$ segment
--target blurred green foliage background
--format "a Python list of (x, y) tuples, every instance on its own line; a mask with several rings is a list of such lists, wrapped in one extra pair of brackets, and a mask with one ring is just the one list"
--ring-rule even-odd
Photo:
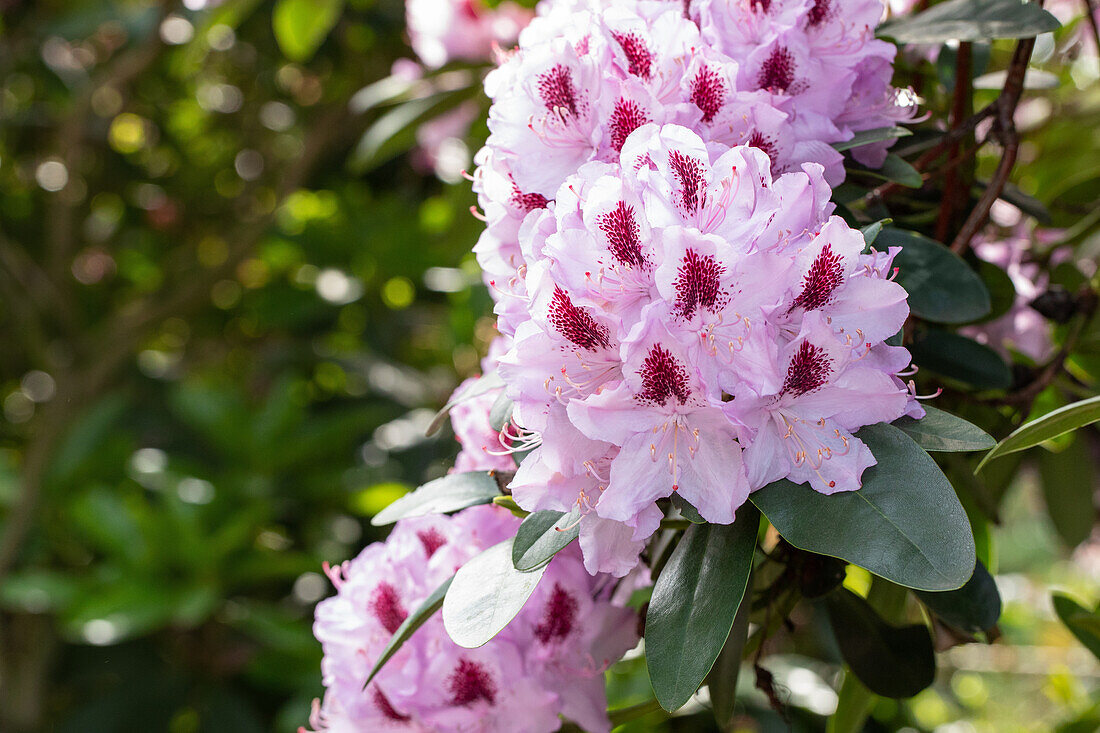
[[(448, 185), (413, 163), (411, 122), (477, 96), (477, 76), (466, 68), (467, 82), (394, 116), (357, 91), (388, 75), (395, 59), (409, 56), (399, 0), (228, 0), (219, 4), (146, 0), (0, 0), (0, 580), (0, 731), (296, 731), (320, 690), (320, 647), (311, 636), (312, 605), (330, 592), (321, 563), (342, 561), (379, 536), (366, 519), (407, 489), (445, 472), (457, 448), (447, 433), (426, 439), (423, 428), (460, 379), (474, 372), (493, 332), (490, 303), (469, 251), (479, 230), (467, 184)], [(1084, 543), (1073, 561), (1038, 504), (1038, 482), (1026, 471), (1017, 475), (996, 534), (999, 578), (1007, 605), (1001, 631), (1016, 647), (962, 646), (948, 653), (938, 685), (905, 705), (876, 709), (876, 729), (1043, 730), (1088, 714), (1100, 684), (1100, 668), (1051, 617), (1045, 583), (1057, 582), (1095, 600), (1100, 545)], [(1065, 72), (1066, 96), (1050, 91), (1042, 123), (1029, 132), (1051, 150), (1043, 166), (1027, 166), (1020, 184), (1037, 196), (1076, 169), (1096, 140), (1063, 131), (1069, 114), (1095, 137), (1100, 101), (1095, 83), (1082, 93)], [(789, 641), (789, 674), (776, 676), (791, 694), (797, 729), (818, 730), (829, 704), (829, 670), (811, 670), (796, 653), (821, 621), (806, 617), (806, 639)], [(648, 695), (643, 663), (623, 662), (611, 677), (612, 704), (635, 703)], [(746, 729), (787, 729), (747, 687)], [(707, 718), (689, 711), (665, 725), (670, 730), (707, 730)]]

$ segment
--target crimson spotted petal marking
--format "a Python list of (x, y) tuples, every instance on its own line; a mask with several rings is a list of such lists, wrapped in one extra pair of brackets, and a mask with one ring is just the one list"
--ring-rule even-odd
[(536, 637), (541, 643), (546, 644), (566, 638), (574, 627), (576, 615), (579, 607), (576, 599), (559, 584), (555, 584), (542, 621), (534, 629)]
[(676, 150), (670, 152), (669, 160), (672, 171), (680, 186), (680, 198), (679, 205), (682, 210), (688, 213), (696, 212), (706, 204), (706, 183), (703, 163), (698, 159)]
[(633, 75), (645, 79), (651, 78), (653, 55), (641, 37), (635, 33), (612, 33), (613, 37), (620, 45), (628, 60), (628, 72)]
[(691, 82), (691, 100), (703, 114), (702, 120), (707, 123), (712, 122), (726, 100), (726, 89), (725, 84), (717, 71), (704, 65), (697, 73)]
[(800, 345), (798, 350), (792, 358), (780, 393), (795, 397), (801, 396), (822, 386), (828, 379), (831, 373), (831, 366), (832, 360), (828, 357), (823, 348), (816, 346), (807, 341), (803, 341)]
[(394, 634), (407, 617), (408, 613), (402, 605), (399, 596), (393, 586), (387, 582), (383, 581), (376, 586), (374, 593), (369, 602), (370, 610), (376, 618), (389, 633)]
[(647, 264), (640, 239), (640, 226), (636, 220), (634, 208), (629, 206), (623, 201), (619, 201), (613, 209), (599, 218), (598, 225), (608, 240), (608, 248), (614, 258), (621, 264), (639, 268), (643, 267)]
[(626, 140), (632, 132), (650, 121), (646, 111), (635, 101), (624, 97), (619, 99), (614, 106), (609, 123), (609, 128), (612, 148), (617, 152), (621, 152)]
[(515, 207), (529, 213), (529, 212), (540, 209), (547, 208), (549, 201), (546, 197), (538, 193), (526, 193), (521, 190), (515, 182), (513, 182), (513, 190), (510, 199), (510, 203)]
[(819, 309), (828, 303), (832, 294), (844, 281), (844, 273), (841, 258), (833, 253), (831, 245), (826, 244), (816, 258), (803, 281), (803, 290), (793, 302), (787, 312), (789, 313), (800, 307), (808, 311)]
[(816, 0), (807, 15), (808, 22), (808, 26), (815, 27), (821, 24), (832, 15), (831, 10), (830, 0)]
[(539, 94), (547, 109), (565, 117), (565, 112), (574, 117), (578, 114), (578, 101), (571, 70), (562, 64), (558, 64), (539, 76), (537, 85)]
[(688, 249), (681, 263), (675, 283), (676, 297), (675, 310), (677, 314), (688, 320), (701, 308), (715, 314), (729, 299), (720, 291), (720, 279), (726, 269), (712, 256), (698, 254), (694, 249)]
[(759, 148), (767, 154), (773, 165), (775, 164), (778, 153), (778, 149), (775, 140), (758, 131), (754, 131), (751, 136), (747, 144), (750, 146)]
[(656, 406), (666, 406), (670, 399), (674, 399), (681, 405), (685, 404), (691, 396), (688, 371), (668, 350), (656, 343), (651, 349), (638, 373), (642, 378), (642, 388), (635, 397), (639, 402)]
[(786, 47), (776, 47), (764, 62), (758, 76), (758, 88), (768, 90), (786, 92), (794, 82), (795, 63), (793, 56)]
[(608, 329), (595, 321), (586, 309), (576, 306), (565, 292), (556, 286), (549, 308), (549, 321), (561, 335), (575, 345), (590, 351), (594, 351), (601, 347), (610, 348), (610, 334)]
[(482, 699), (490, 705), (494, 704), (497, 691), (493, 679), (489, 673), (482, 665), (462, 657), (448, 681), (448, 689), (451, 694), (451, 704), (458, 706), (470, 706)]
[(437, 529), (433, 528), (419, 531), (416, 533), (429, 559), (433, 556), (436, 551), (446, 544), (446, 539)]

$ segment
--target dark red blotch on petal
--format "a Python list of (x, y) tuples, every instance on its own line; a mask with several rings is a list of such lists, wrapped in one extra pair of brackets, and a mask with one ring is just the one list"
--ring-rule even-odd
[(405, 722), (411, 720), (410, 716), (401, 713), (395, 709), (391, 703), (377, 686), (372, 688), (372, 697), (373, 701), (384, 717), (390, 720), (401, 722)]
[(703, 115), (702, 120), (707, 123), (712, 122), (726, 100), (726, 87), (724, 81), (717, 71), (709, 67), (703, 66), (691, 81), (691, 101), (699, 108)]
[(676, 302), (675, 307), (677, 314), (685, 318), (691, 318), (698, 309), (704, 309), (715, 312), (725, 304), (726, 299), (722, 294), (720, 288), (720, 279), (725, 269), (713, 256), (701, 255), (694, 250), (688, 249), (678, 271), (678, 276), (674, 284), (676, 291)]
[(799, 307), (803, 308), (808, 311), (820, 308), (828, 303), (832, 294), (844, 281), (844, 272), (841, 258), (832, 252), (831, 245), (826, 244), (816, 258), (807, 274), (803, 280), (803, 290), (788, 309), (788, 313)]
[(429, 558), (433, 556), (436, 551), (446, 544), (446, 539), (435, 527), (430, 529), (418, 531), (416, 534)]
[(661, 406), (666, 405), (670, 399), (674, 399), (681, 405), (685, 404), (690, 397), (689, 376), (684, 366), (667, 350), (659, 344), (655, 344), (651, 349), (638, 373), (643, 379), (642, 387), (635, 398), (641, 402)]
[(814, 345), (807, 341), (803, 341), (800, 345), (798, 350), (791, 359), (781, 392), (796, 397), (812, 391), (823, 385), (827, 380), (831, 372), (831, 360), (822, 348)]
[(448, 689), (451, 694), (451, 704), (458, 706), (468, 706), (482, 700), (491, 705), (495, 703), (496, 691), (496, 686), (490, 674), (482, 665), (462, 657), (448, 681)]
[(397, 592), (391, 584), (383, 581), (378, 584), (369, 602), (370, 611), (389, 633), (394, 634), (407, 617), (407, 612), (402, 605)]
[(610, 212), (601, 216), (598, 221), (598, 226), (607, 238), (609, 251), (619, 263), (633, 267), (643, 267), (646, 263), (640, 238), (640, 226), (636, 219), (634, 209), (620, 200)]
[(592, 351), (600, 347), (610, 348), (610, 334), (607, 328), (597, 323), (586, 309), (576, 306), (565, 292), (556, 286), (549, 307), (549, 321), (560, 334), (576, 346)]
[(577, 600), (559, 584), (555, 584), (545, 610), (543, 619), (534, 629), (537, 639), (544, 644), (567, 637), (574, 627), (578, 606)]
[(786, 92), (794, 82), (795, 63), (793, 56), (786, 47), (776, 47), (765, 61), (762, 66), (758, 76), (758, 88), (763, 89)]
[(562, 114), (563, 110), (576, 117), (578, 111), (577, 96), (571, 70), (562, 64), (557, 64), (548, 71), (539, 75), (537, 84), (539, 95), (548, 110)]

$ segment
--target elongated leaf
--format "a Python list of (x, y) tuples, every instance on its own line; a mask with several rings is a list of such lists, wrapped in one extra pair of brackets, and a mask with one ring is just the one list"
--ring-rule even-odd
[(903, 43), (937, 43), (950, 40), (973, 41), (1031, 37), (1057, 29), (1060, 25), (1055, 17), (1035, 3), (1018, 0), (949, 0), (913, 16), (888, 22), (879, 26), (878, 35), (892, 38)]
[[(720, 731), (732, 731), (734, 725), (737, 682), (741, 666), (744, 647), (746, 642), (751, 612), (751, 603), (742, 603), (738, 609), (733, 625), (719, 655), (705, 679), (715, 719)], [(751, 575), (746, 587), (751, 590)]]
[(1039, 463), (1043, 495), (1048, 513), (1059, 535), (1068, 547), (1075, 547), (1090, 536), (1096, 516), (1093, 500), (1093, 496), (1096, 485), (1096, 477), (1092, 458), (1089, 454), (1084, 436), (1080, 436), (1060, 452), (1041, 451)]
[(308, 61), (315, 53), (337, 22), (344, 7), (344, 0), (277, 0), (272, 15), (272, 23), (276, 40), (283, 53), (288, 59), (298, 62)]
[(491, 428), (495, 431), (500, 431), (511, 420), (513, 408), (513, 401), (502, 391), (497, 397), (490, 410), (489, 420)]
[(687, 529), (656, 582), (647, 614), (645, 635), (648, 671), (657, 700), (665, 710), (672, 711), (684, 705), (704, 680), (726, 642), (747, 586), (759, 523), (759, 515), (749, 505), (739, 510), (737, 521), (730, 525), (698, 524)]
[(576, 508), (568, 513), (547, 510), (537, 511), (526, 517), (518, 529), (512, 551), (512, 558), (515, 569), (523, 571), (529, 571), (548, 563), (551, 558), (579, 536), (580, 509)]
[(519, 612), (535, 589), (547, 566), (526, 572), (516, 570), (512, 561), (513, 538), (493, 546), (471, 559), (457, 571), (443, 603), (443, 619), (446, 630), (455, 643), (466, 648), (480, 647), (497, 635)]
[(933, 645), (927, 627), (922, 624), (899, 627), (892, 626), (883, 620), (866, 601), (845, 588), (839, 588), (825, 598), (830, 624), (845, 662), (871, 692), (885, 697), (902, 698), (911, 697), (932, 684), (935, 674), (935, 663)]
[(977, 263), (977, 271), (990, 294), (991, 300), (991, 311), (979, 322), (990, 322), (1006, 314), (1015, 303), (1017, 294), (1015, 286), (1007, 272), (999, 266), (982, 260)]
[(863, 227), (860, 230), (864, 237), (866, 246), (871, 247), (874, 243), (884, 227), (893, 221), (891, 219), (883, 219)]
[(885, 179), (910, 188), (921, 188), (923, 184), (923, 179), (920, 173), (909, 163), (897, 155), (892, 153), (886, 157), (882, 166), (878, 169), (878, 173)]
[(1100, 607), (1091, 611), (1067, 595), (1059, 593), (1054, 593), (1052, 599), (1054, 610), (1060, 619), (1081, 643), (1100, 660)]
[(469, 400), (493, 390), (504, 386), (504, 382), (497, 371), (492, 371), (479, 378), (465, 390), (453, 396), (443, 408), (435, 415), (426, 432), (429, 436), (435, 434), (446, 420), (452, 408), (456, 405)]
[(1055, 410), (1023, 425), (999, 443), (985, 455), (975, 471), (980, 471), (986, 463), (995, 458), (1029, 448), (1100, 420), (1100, 395), (1085, 400), (1079, 401)]
[(432, 481), (395, 501), (376, 515), (370, 522), (375, 526), (383, 526), (410, 517), (455, 512), (468, 507), (492, 502), (501, 493), (496, 479), (489, 472), (462, 472), (448, 475)]
[(917, 233), (886, 226), (878, 236), (876, 246), (881, 250), (895, 245), (903, 248), (893, 262), (899, 269), (897, 280), (909, 292), (909, 303), (912, 313), (926, 320), (942, 323), (965, 323), (983, 317), (991, 310), (990, 296), (980, 277), (959, 257), (942, 244)]
[(979, 389), (1007, 389), (1012, 384), (1012, 374), (1004, 359), (990, 348), (974, 340), (954, 333), (934, 329), (920, 334), (913, 343), (910, 349), (915, 363), (931, 372), (960, 381)]
[(699, 524), (707, 522), (699, 513), (695, 507), (678, 493), (675, 493), (670, 497), (672, 505), (677, 508), (683, 517), (692, 523)]
[(856, 436), (865, 442), (879, 463), (864, 472), (862, 489), (827, 496), (814, 491), (807, 485), (797, 485), (783, 479), (753, 493), (750, 498), (785, 539), (800, 549), (841, 558), (901, 585), (926, 590), (951, 590), (961, 587), (969, 578), (975, 562), (975, 545), (968, 520), (956, 494), (934, 461), (902, 431), (885, 423), (861, 429)]
[(939, 592), (916, 591), (917, 595), (923, 603), (947, 624), (965, 632), (974, 633), (990, 630), (995, 626), (1001, 613), (1002, 603), (996, 584), (983, 563), (978, 560), (971, 578), (963, 587), (953, 591)]
[(985, 450), (995, 445), (995, 440), (982, 429), (961, 418), (931, 406), (925, 405), (926, 416), (919, 420), (903, 416), (892, 424), (906, 433), (923, 449), (930, 452), (960, 452)]
[(406, 618), (396, 630), (372, 668), (363, 686), (365, 689), (390, 658), (394, 655), (409, 638), (442, 607), (444, 598), (448, 591), (454, 578), (452, 576), (434, 591), (410, 614)]
[(885, 140), (895, 139), (911, 135), (911, 131), (905, 128), (895, 126), (870, 129), (856, 132), (850, 140), (831, 144), (833, 148), (841, 152)]

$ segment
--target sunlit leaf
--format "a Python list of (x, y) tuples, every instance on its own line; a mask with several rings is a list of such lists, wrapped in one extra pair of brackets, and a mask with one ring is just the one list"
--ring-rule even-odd
[(364, 689), (394, 654), (399, 650), (408, 639), (442, 607), (444, 598), (453, 582), (453, 575), (428, 596), (399, 626), (374, 664), (364, 683)]
[(1054, 609), (1059, 618), (1081, 643), (1100, 660), (1100, 607), (1091, 611), (1067, 595), (1060, 593), (1053, 593), (1052, 600)]
[(308, 61), (316, 52), (338, 20), (343, 10), (345, 0), (277, 0), (272, 13), (272, 24), (276, 40), (284, 55), (292, 61), (301, 62)]
[(981, 470), (990, 461), (1001, 456), (1024, 450), (1082, 427), (1100, 421), (1100, 395), (1067, 405), (1046, 414), (1021, 426), (987, 453), (977, 467), (976, 472)]
[(577, 507), (569, 513), (547, 510), (534, 512), (525, 518), (518, 530), (513, 546), (512, 557), (515, 568), (522, 571), (532, 570), (548, 562), (555, 555), (579, 536), (580, 509)]
[(405, 518), (434, 514), (451, 513), (472, 506), (489, 503), (501, 493), (495, 478), (487, 471), (449, 474), (426, 484), (398, 499), (376, 515), (370, 522), (375, 526), (383, 526)]

